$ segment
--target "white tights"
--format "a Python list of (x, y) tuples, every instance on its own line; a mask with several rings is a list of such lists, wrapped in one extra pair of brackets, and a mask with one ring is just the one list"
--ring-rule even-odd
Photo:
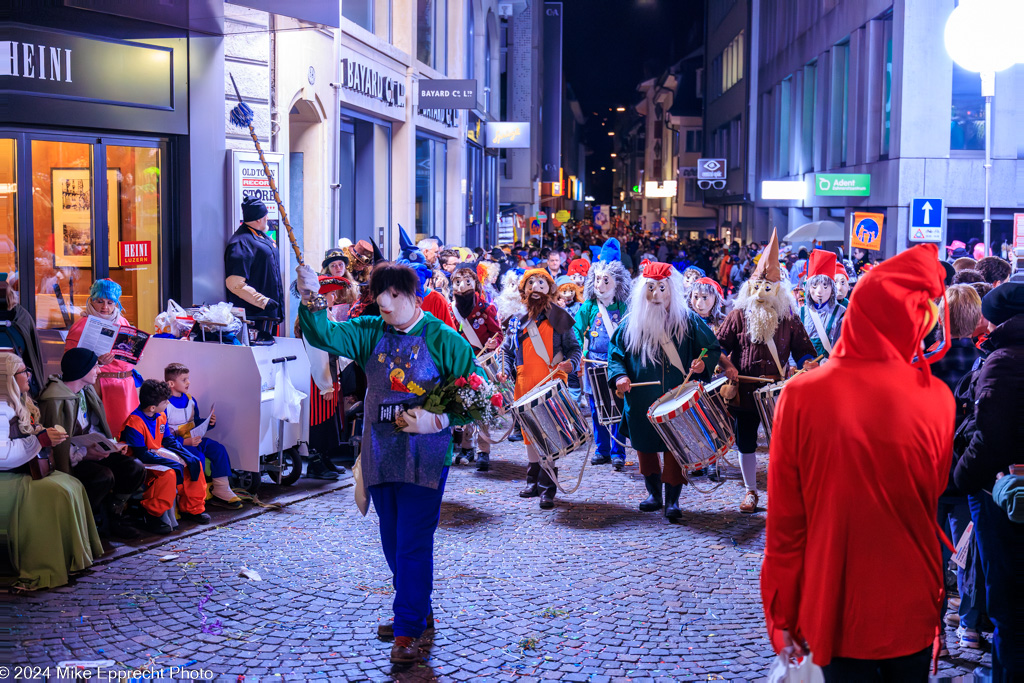
[(739, 455), (740, 467), (744, 484), (748, 491), (756, 491), (756, 472), (757, 468), (756, 453), (742, 453)]
[(538, 451), (533, 444), (526, 444), (528, 459), (529, 463), (540, 463), (540, 456)]

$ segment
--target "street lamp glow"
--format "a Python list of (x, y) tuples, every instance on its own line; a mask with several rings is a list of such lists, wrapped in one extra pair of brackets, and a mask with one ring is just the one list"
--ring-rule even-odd
[(965, 70), (982, 73), (1003, 71), (1015, 64), (1021, 52), (1018, 42), (1017, 31), (1024, 17), (1019, 0), (964, 0), (951, 14), (945, 26), (944, 39), (946, 50), (954, 61)]
[(624, 112), (626, 111), (625, 107), (617, 107), (616, 110), (616, 112)]
[(615, 132), (613, 131), (609, 131), (608, 134), (608, 136), (614, 136), (615, 134)]
[(613, 153), (610, 154), (611, 159), (612, 158), (616, 158), (617, 156), (617, 154), (613, 152)]

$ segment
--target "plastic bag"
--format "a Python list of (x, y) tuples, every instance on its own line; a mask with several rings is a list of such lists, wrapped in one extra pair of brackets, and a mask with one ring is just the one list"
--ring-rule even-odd
[(282, 420), (289, 423), (299, 423), (301, 416), (301, 404), (307, 395), (294, 387), (290, 381), (283, 363), (278, 366), (275, 382), (273, 409), (273, 415), (275, 419)]
[(768, 675), (767, 683), (824, 683), (824, 676), (821, 668), (813, 663), (813, 655), (809, 654), (803, 658), (794, 658), (787, 650), (783, 650), (775, 659)]
[(242, 322), (232, 314), (232, 305), (226, 301), (210, 306), (204, 306), (193, 317), (195, 322), (199, 323), (205, 331), (210, 332), (239, 333), (242, 328)]
[(185, 335), (192, 327), (187, 311), (172, 299), (168, 299), (166, 310), (155, 317), (155, 327), (156, 333), (170, 334), (179, 338)]

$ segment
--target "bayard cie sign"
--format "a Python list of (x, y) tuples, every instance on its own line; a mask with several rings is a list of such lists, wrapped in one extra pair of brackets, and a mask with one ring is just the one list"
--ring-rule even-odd
[(341, 61), (341, 87), (356, 92), (372, 99), (378, 100), (391, 107), (405, 107), (405, 84), (393, 78), (386, 76), (363, 64), (344, 57)]

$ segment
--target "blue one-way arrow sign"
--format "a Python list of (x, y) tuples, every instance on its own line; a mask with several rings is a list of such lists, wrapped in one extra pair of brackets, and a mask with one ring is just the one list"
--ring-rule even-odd
[(943, 214), (942, 199), (934, 198), (912, 198), (909, 237), (910, 242), (942, 242), (942, 224)]

